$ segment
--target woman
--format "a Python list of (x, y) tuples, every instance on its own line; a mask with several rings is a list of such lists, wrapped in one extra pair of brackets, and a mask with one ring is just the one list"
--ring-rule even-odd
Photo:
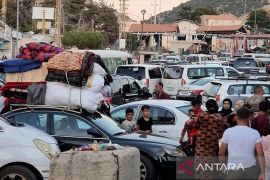
[[(196, 125), (197, 125), (199, 129), (198, 130), (195, 153), (196, 161), (197, 162), (201, 162), (203, 159), (208, 160), (204, 158), (210, 157), (209, 158), (218, 156), (219, 146), (219, 139), (221, 138), (226, 127), (226, 123), (224, 123), (222, 117), (218, 112), (218, 106), (215, 100), (210, 99), (206, 103), (207, 112), (203, 113), (196, 121)], [(210, 179), (214, 179), (213, 176), (213, 172), (210, 172), (200, 171), (196, 173), (195, 178)]]
[(236, 112), (236, 111), (242, 107), (243, 107), (244, 104), (243, 100), (240, 100), (236, 101), (234, 108), (234, 111), (230, 114), (232, 115), (229, 115), (227, 119), (228, 119), (227, 122), (231, 128), (232, 127), (233, 127), (237, 125)]
[(223, 100), (223, 107), (221, 111), (219, 112), (221, 116), (226, 118), (226, 120), (228, 116), (231, 115), (232, 111), (233, 113), (232, 106), (232, 101), (229, 99), (227, 98)]

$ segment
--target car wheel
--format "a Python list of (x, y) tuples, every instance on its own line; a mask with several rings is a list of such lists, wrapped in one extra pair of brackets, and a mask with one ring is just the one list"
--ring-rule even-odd
[(142, 154), (140, 158), (141, 162), (140, 168), (141, 176), (141, 180), (154, 180), (155, 178), (155, 169), (153, 164), (150, 159), (143, 155)]
[(13, 166), (12, 166), (4, 168), (0, 173), (0, 180), (37, 180), (37, 178), (33, 172), (29, 169), (21, 166), (15, 166), (17, 165)]

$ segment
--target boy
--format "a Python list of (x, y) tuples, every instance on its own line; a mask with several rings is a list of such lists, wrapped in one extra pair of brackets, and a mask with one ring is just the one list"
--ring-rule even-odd
[(135, 130), (136, 131), (140, 133), (145, 133), (147, 134), (152, 133), (152, 129), (153, 121), (151, 117), (150, 116), (150, 107), (147, 105), (143, 105), (141, 109), (142, 112), (142, 116), (139, 120), (138, 118), (137, 124)]

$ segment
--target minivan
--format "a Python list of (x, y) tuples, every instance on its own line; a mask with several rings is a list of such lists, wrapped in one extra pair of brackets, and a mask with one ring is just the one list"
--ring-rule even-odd
[(209, 61), (213, 60), (207, 55), (203, 54), (191, 54), (185, 57), (185, 61), (189, 62), (196, 65), (197, 64), (201, 64), (205, 61)]
[(150, 93), (153, 93), (155, 88), (155, 85), (156, 83), (161, 81), (162, 77), (162, 66), (158, 65), (142, 64), (138, 64), (134, 65), (122, 65), (117, 67), (115, 73), (117, 75), (124, 75), (133, 77), (143, 89), (144, 86), (148, 88)]
[(255, 74), (255, 72), (258, 76), (258, 72), (260, 74), (265, 74), (266, 72), (266, 68), (264, 64), (259, 60), (253, 58), (247, 57), (241, 57), (237, 59), (236, 59), (233, 64), (233, 67), (239, 71), (248, 74)]
[(170, 66), (167, 66), (164, 71), (162, 81), (164, 85), (164, 88), (165, 92), (172, 96), (177, 96), (181, 86), (189, 83), (201, 78), (208, 77), (220, 77), (222, 78), (237, 77), (241, 76), (242, 73), (233, 68), (228, 66), (212, 65), (208, 65), (203, 66), (199, 65), (174, 65)]

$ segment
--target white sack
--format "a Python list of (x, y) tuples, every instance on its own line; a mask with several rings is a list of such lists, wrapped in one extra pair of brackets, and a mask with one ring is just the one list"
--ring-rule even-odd
[(85, 88), (89, 88), (89, 90), (91, 90), (93, 92), (98, 93), (96, 92), (101, 92), (102, 89), (104, 85), (104, 79), (101, 75), (95, 74), (93, 74), (93, 75), (89, 77), (87, 82), (85, 86)]
[(106, 73), (107, 74), (105, 70), (97, 63), (94, 63), (93, 74), (97, 74), (103, 77), (105, 77)]
[(84, 88), (80, 88), (61, 83), (55, 82), (47, 82), (47, 86), (45, 100), (45, 105), (60, 106), (81, 106), (88, 111), (94, 112), (93, 111), (97, 110), (98, 105), (103, 98), (102, 94), (100, 93), (95, 93), (85, 87)]

